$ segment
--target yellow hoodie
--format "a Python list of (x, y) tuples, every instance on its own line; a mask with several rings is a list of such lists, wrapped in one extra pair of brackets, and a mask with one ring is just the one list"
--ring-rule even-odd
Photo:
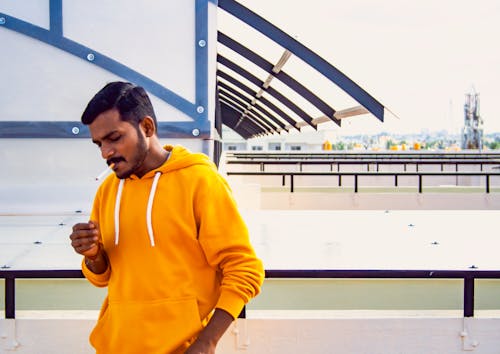
[(98, 354), (133, 353), (163, 354), (183, 351), (202, 329), (214, 308), (223, 309), (236, 318), (245, 304), (260, 291), (264, 275), (263, 267), (249, 242), (248, 231), (238, 211), (228, 186), (206, 155), (191, 152), (180, 146), (164, 148), (171, 152), (170, 157), (163, 165), (140, 178), (133, 176), (122, 181), (113, 174), (102, 183), (95, 196), (91, 219), (98, 223), (104, 249), (109, 257), (109, 267), (104, 274), (93, 274), (82, 261), (83, 273), (90, 282), (99, 287), (108, 286), (108, 295), (103, 304), (97, 324), (89, 337)]

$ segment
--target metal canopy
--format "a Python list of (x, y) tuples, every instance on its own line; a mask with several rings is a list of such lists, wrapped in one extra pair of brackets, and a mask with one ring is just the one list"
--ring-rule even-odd
[[(370, 113), (380, 120), (384, 121), (384, 106), (359, 86), (337, 69), (293, 38), (247, 8), (233, 0), (218, 0), (218, 6), (237, 21), (244, 22), (253, 31), (265, 36), (282, 53), (278, 60), (268, 60), (260, 51), (248, 48), (251, 43), (246, 39), (238, 40), (237, 34), (232, 31), (230, 36), (219, 28), (218, 35), (217, 76), (217, 90), (216, 97), (221, 109), (217, 119), (246, 139), (265, 135), (286, 133), (292, 130), (300, 130), (306, 126), (316, 130), (319, 124), (329, 122), (341, 126), (341, 119), (357, 115)], [(356, 102), (355, 106), (342, 109), (334, 108), (336, 102), (329, 102), (318, 95), (314, 82), (308, 86), (283, 69), (290, 59), (301, 62), (303, 66), (312, 68), (325, 77), (333, 88), (340, 89)], [(246, 40), (246, 45), (241, 43)]]

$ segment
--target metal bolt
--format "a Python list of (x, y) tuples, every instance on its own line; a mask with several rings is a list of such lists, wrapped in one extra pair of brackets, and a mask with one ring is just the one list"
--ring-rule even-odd
[(4, 25), (6, 23), (6, 19), (4, 17), (0, 17), (0, 25)]
[(201, 114), (202, 113), (204, 112), (204, 107), (202, 106), (198, 106), (196, 110), (197, 110), (197, 112)]
[(71, 130), (74, 135), (75, 135), (79, 134), (80, 131), (78, 127), (73, 127), (72, 130)]
[(95, 58), (94, 54), (90, 53), (87, 55), (87, 60), (89, 61), (93, 61)]
[(203, 40), (199, 40), (198, 45), (201, 47), (205, 47), (206, 45), (206, 41), (202, 39)]
[(198, 128), (197, 130), (196, 128), (192, 130), (192, 135), (195, 136), (199, 136), (200, 132)]

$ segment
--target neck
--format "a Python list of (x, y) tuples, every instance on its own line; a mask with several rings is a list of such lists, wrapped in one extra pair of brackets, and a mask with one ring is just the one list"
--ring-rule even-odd
[(165, 150), (157, 139), (151, 145), (146, 158), (143, 164), (142, 173), (136, 171), (136, 175), (140, 178), (148, 172), (157, 168), (163, 164), (168, 159), (170, 152)]

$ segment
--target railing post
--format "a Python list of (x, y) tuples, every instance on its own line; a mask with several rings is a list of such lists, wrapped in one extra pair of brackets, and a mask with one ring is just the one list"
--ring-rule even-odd
[(354, 174), (354, 192), (357, 193), (358, 191), (358, 175), (356, 174)]
[(418, 175), (419, 183), (419, 193), (422, 193), (422, 175), (420, 174)]
[(290, 179), (291, 189), (291, 193), (295, 192), (294, 191), (294, 175), (292, 174), (290, 174)]
[(474, 315), (474, 277), (466, 276), (464, 278), (464, 317), (473, 317)]
[(245, 319), (246, 317), (246, 307), (244, 306), (240, 313), (238, 317), (240, 319)]
[(10, 277), (6, 277), (5, 280), (5, 318), (8, 319), (14, 319), (15, 317), (15, 278)]
[(486, 176), (486, 193), (489, 193), (490, 191), (490, 176), (488, 173)]

